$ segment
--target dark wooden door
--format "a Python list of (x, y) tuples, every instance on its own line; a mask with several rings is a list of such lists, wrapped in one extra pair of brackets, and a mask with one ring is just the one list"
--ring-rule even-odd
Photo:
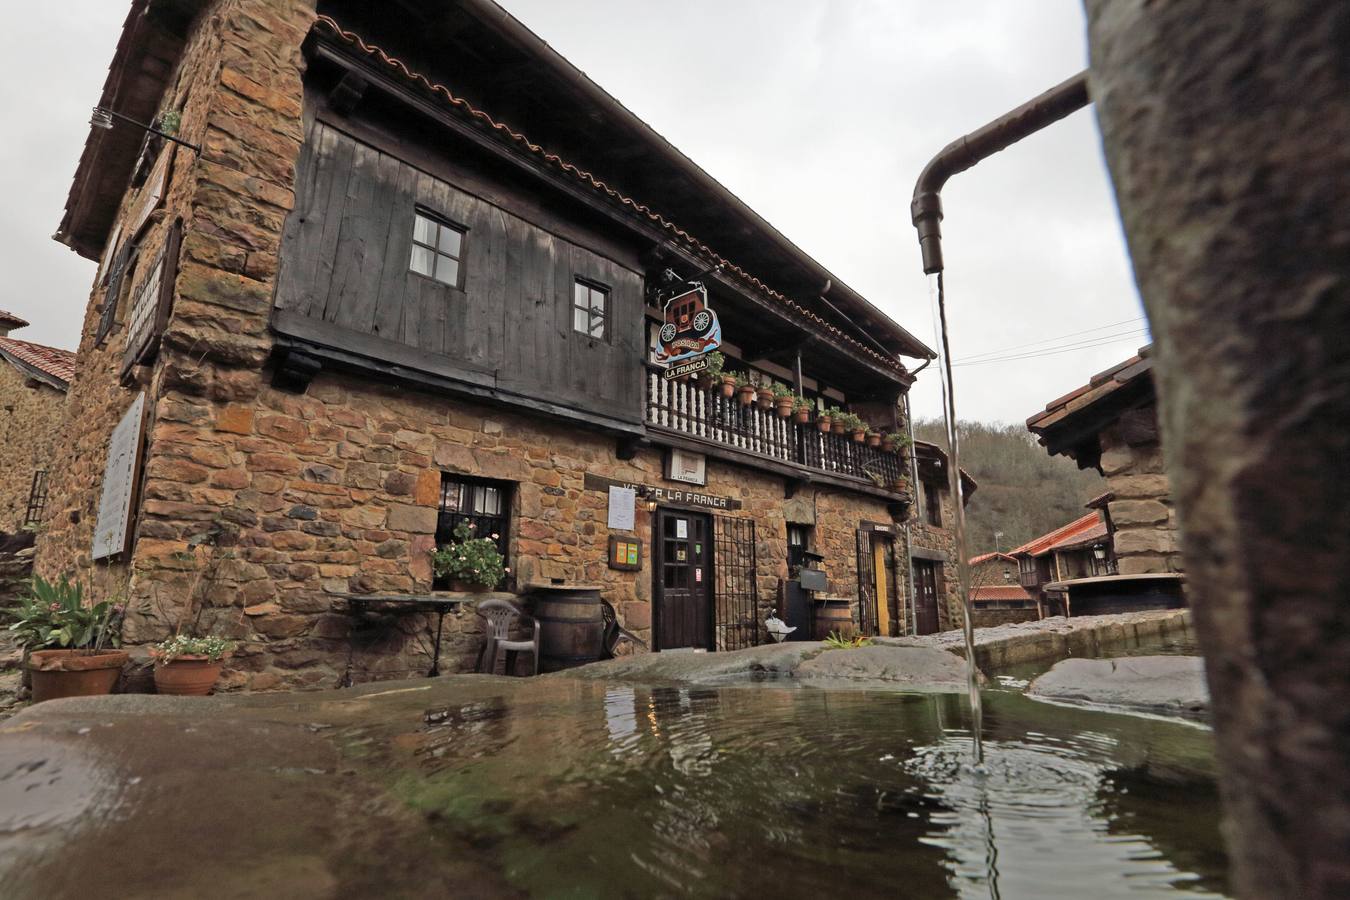
[(658, 650), (687, 647), (711, 649), (712, 586), (713, 580), (710, 518), (704, 515), (661, 508), (656, 513), (656, 623), (654, 639)]
[(938, 632), (938, 576), (933, 561), (917, 559), (913, 561), (916, 585), (915, 606), (915, 617), (916, 633), (922, 635)]

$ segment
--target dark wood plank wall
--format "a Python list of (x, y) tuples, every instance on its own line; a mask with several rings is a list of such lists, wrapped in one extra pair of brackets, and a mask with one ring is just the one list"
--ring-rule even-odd
[[(371, 346), (368, 335), (443, 357), (442, 371), (461, 369), (477, 385), (488, 375), (498, 389), (635, 423), (643, 418), (643, 278), (637, 272), (555, 234), (355, 138), (321, 119), (312, 120), (298, 169), (296, 206), (285, 227), (276, 301), (276, 309), (353, 334), (351, 349)], [(462, 250), (463, 290), (420, 276), (409, 269), (415, 207), (422, 206), (467, 228)], [(572, 286), (578, 276), (610, 287), (610, 334), (605, 342), (572, 331)]]

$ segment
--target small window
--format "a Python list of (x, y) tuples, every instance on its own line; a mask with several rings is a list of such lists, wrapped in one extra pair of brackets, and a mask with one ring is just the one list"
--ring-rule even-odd
[(465, 230), (428, 214), (420, 209), (416, 211), (410, 265), (412, 271), (456, 288), (462, 287), (462, 255)]
[(574, 331), (584, 334), (594, 339), (607, 340), (609, 332), (608, 326), (609, 316), (609, 292), (607, 288), (577, 278), (574, 284), (574, 304), (573, 317)]
[(938, 486), (930, 482), (923, 482), (923, 489), (925, 508), (925, 517), (928, 524), (937, 527), (942, 527), (941, 492)]
[(809, 549), (811, 541), (812, 526), (790, 523), (787, 526), (788, 562), (790, 569), (795, 567), (800, 568), (806, 564), (806, 554)]
[(477, 536), (492, 539), (503, 556), (507, 558), (509, 545), (508, 530), (510, 515), (510, 483), (466, 478), (443, 474), (441, 496), (436, 538), (438, 547), (453, 541), (453, 530), (461, 523), (471, 524)]

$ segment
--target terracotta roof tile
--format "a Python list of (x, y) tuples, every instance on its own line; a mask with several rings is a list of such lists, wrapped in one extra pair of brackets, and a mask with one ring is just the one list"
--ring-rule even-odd
[(972, 588), (970, 600), (975, 601), (1004, 600), (1023, 600), (1028, 601), (1032, 599), (1028, 592), (1020, 586), (1012, 585), (993, 585)]
[(990, 560), (996, 558), (1011, 562), (1015, 561), (1014, 557), (1009, 553), (995, 552), (990, 552), (973, 557), (969, 561), (969, 565), (973, 566), (981, 564)]
[[(1031, 541), (1011, 551), (1012, 555), (1018, 556), (1023, 555), (1040, 556), (1056, 548), (1062, 548), (1089, 540), (1095, 540), (1106, 535), (1106, 529), (1099, 512), (1094, 511)], [(1101, 534), (1096, 537), (1088, 536), (1096, 534), (1098, 528)]]
[(29, 342), (0, 336), (0, 356), (25, 364), (46, 374), (68, 386), (74, 375), (75, 353), (69, 351)]
[(1034, 414), (1026, 420), (1027, 427), (1034, 431), (1045, 429), (1068, 414), (1103, 399), (1142, 376), (1150, 375), (1152, 368), (1152, 345), (1146, 345), (1134, 356), (1093, 376), (1088, 383), (1051, 401), (1046, 405), (1045, 409)]

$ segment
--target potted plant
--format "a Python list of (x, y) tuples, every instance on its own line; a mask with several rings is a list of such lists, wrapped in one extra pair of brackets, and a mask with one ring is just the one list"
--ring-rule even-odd
[(758, 405), (760, 409), (767, 410), (773, 408), (775, 397), (774, 392), (770, 386), (757, 386), (756, 390), (757, 392)]
[(100, 695), (110, 693), (129, 657), (128, 653), (118, 649), (118, 631), (124, 607), (120, 603), (110, 600), (88, 605), (84, 603), (83, 588), (63, 576), (53, 584), (38, 576), (31, 579), (29, 595), (21, 599), (17, 608), (5, 612), (15, 620), (9, 628), (25, 651), (32, 685), (32, 698), (34, 703), (63, 697)]
[(882, 438), (881, 433), (872, 430), (869, 425), (866, 429), (866, 442), (868, 447), (876, 447), (880, 446)]
[(509, 572), (495, 542), (498, 536), (494, 534), (491, 538), (475, 536), (476, 526), (470, 522), (460, 522), (453, 530), (453, 541), (432, 552), (433, 569), (438, 577), (445, 577), (449, 579), (451, 590), (474, 592), (491, 591), (502, 583)]
[(799, 396), (794, 398), (792, 409), (795, 422), (799, 424), (805, 424), (809, 422), (812, 405), (805, 397)]
[(844, 434), (848, 429), (848, 420), (851, 414), (847, 413), (837, 406), (834, 406), (829, 409), (831, 424), (831, 430), (836, 434)]
[(707, 355), (707, 368), (698, 375), (698, 386), (705, 390), (710, 390), (722, 383), (722, 375), (725, 362), (724, 356), (718, 351), (713, 351)]
[(856, 443), (863, 443), (867, 440), (868, 427), (858, 416), (853, 415), (850, 423), (849, 423), (852, 440)]
[(888, 452), (897, 452), (900, 445), (901, 435), (896, 432), (887, 432), (882, 437), (882, 445), (884, 450)]
[(738, 403), (742, 406), (748, 406), (754, 402), (757, 391), (754, 385), (747, 376), (737, 375), (735, 381)]
[(209, 694), (218, 679), (224, 660), (229, 657), (234, 647), (234, 642), (216, 636), (194, 637), (179, 634), (153, 646), (150, 652), (155, 659), (154, 678), (157, 693), (171, 695), (205, 696)]
[(773, 401), (776, 414), (781, 418), (787, 418), (792, 415), (796, 397), (793, 389), (780, 382), (774, 381), (770, 387), (774, 399)]
[(818, 415), (816, 424), (819, 431), (823, 433), (829, 433), (832, 429), (832, 420), (833, 408), (830, 408)]

